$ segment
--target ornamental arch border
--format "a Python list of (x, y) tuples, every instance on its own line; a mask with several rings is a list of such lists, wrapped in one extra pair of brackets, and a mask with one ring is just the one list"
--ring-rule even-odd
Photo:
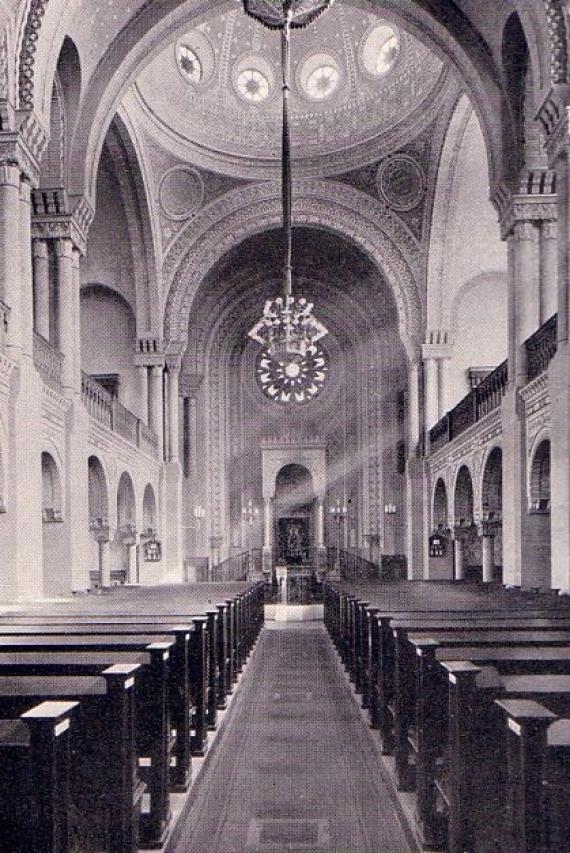
[[(294, 185), (293, 225), (322, 228), (339, 234), (365, 253), (382, 275), (393, 295), (396, 306), (400, 336), (410, 362), (418, 359), (423, 335), (423, 308), (417, 281), (420, 276), (420, 254), (418, 246), (401, 221), (368, 195), (342, 184), (326, 181), (303, 181)], [(162, 270), (168, 289), (164, 321), (164, 340), (173, 346), (185, 343), (193, 303), (203, 280), (211, 269), (226, 253), (249, 237), (280, 226), (282, 218), (281, 201), (274, 183), (264, 183), (230, 192), (204, 210), (203, 214), (189, 223), (170, 247)]]

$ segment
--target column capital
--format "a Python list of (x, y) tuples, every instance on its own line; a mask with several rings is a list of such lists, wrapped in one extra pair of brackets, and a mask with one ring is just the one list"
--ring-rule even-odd
[(0, 185), (4, 186), (8, 185), (19, 189), (21, 178), (21, 171), (18, 164), (5, 161), (0, 163)]
[(65, 237), (59, 237), (55, 242), (55, 253), (58, 258), (64, 258), (73, 259), (73, 250), (74, 248), (72, 240), (67, 236)]
[[(38, 239), (47, 240), (56, 240), (58, 243), (63, 240), (69, 240), (81, 255), (84, 255), (87, 249), (87, 234), (92, 217), (88, 213), (86, 208), (81, 202), (72, 213), (60, 212), (61, 206), (58, 201), (54, 201), (55, 195), (64, 190), (36, 190), (33, 195), (33, 201), (34, 213), (32, 221), (32, 236)], [(45, 200), (48, 195), (51, 201)], [(68, 204), (62, 201), (63, 206)], [(53, 210), (55, 206), (57, 213)]]
[(432, 359), (438, 360), (451, 358), (453, 346), (450, 334), (447, 330), (433, 330), (426, 332), (425, 342), (422, 346), (422, 359), (424, 362)]
[(181, 369), (182, 361), (182, 356), (177, 354), (167, 354), (165, 357), (165, 363), (169, 373), (174, 373), (179, 374)]
[(40, 172), (40, 161), (48, 141), (48, 134), (34, 112), (30, 110), (18, 110), (14, 124), (18, 127), (0, 132), (0, 164), (14, 165), (18, 167), (20, 174), (36, 187), (38, 183)]
[(558, 236), (558, 225), (557, 221), (546, 221), (542, 223), (541, 232), (542, 239), (547, 240), (556, 240)]
[(46, 241), (42, 239), (34, 238), (33, 240), (32, 247), (33, 257), (40, 259), (48, 259), (48, 245)]
[(538, 240), (537, 226), (541, 223), (555, 223), (557, 219), (557, 196), (553, 191), (533, 194), (508, 194), (498, 201), (498, 196), (494, 199), (499, 212), (499, 221), (501, 232), (501, 237), (504, 241), (513, 234), (517, 240), (531, 239)]

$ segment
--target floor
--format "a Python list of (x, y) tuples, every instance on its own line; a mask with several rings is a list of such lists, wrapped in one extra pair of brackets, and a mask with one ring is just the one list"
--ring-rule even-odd
[(392, 787), (374, 749), (372, 739), (322, 623), (273, 623), (264, 628), (228, 714), (224, 728), (193, 792), (191, 808), (177, 840), (176, 853), (280, 851), (330, 851), (352, 853), (398, 853), (416, 849), (403, 828), (400, 809)]

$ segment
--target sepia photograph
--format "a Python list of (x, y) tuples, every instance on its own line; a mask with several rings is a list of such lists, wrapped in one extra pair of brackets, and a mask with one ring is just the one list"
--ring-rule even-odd
[(570, 0), (0, 0), (0, 595), (0, 853), (570, 853)]

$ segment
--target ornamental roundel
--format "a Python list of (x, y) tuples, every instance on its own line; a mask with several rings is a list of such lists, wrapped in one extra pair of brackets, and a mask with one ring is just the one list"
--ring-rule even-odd
[(191, 166), (174, 166), (163, 175), (159, 188), (159, 201), (162, 212), (169, 218), (175, 220), (183, 220), (189, 218), (201, 208), (204, 198), (204, 186), (200, 173)]
[(421, 201), (425, 191), (425, 180), (423, 171), (414, 159), (405, 155), (397, 155), (381, 163), (378, 168), (376, 181), (379, 195), (392, 209), (403, 212), (413, 210)]
[(258, 383), (265, 396), (271, 401), (281, 404), (302, 405), (315, 400), (319, 395), (327, 380), (329, 371), (329, 362), (327, 353), (321, 345), (315, 344), (308, 348), (306, 355), (302, 358), (296, 357), (281, 358), (270, 354), (267, 349), (262, 349), (257, 356), (256, 365), (256, 375)]

